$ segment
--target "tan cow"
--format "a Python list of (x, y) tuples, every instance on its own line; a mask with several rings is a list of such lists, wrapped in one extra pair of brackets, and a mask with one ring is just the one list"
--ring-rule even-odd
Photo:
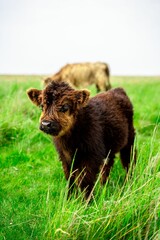
[(110, 76), (108, 64), (100, 62), (95, 62), (97, 63), (82, 63), (72, 64), (68, 64), (61, 68), (59, 72), (58, 72), (52, 76), (45, 79), (44, 82), (45, 86), (52, 81), (58, 80), (59, 81), (65, 81), (69, 83), (74, 87), (80, 88), (81, 87), (85, 87), (92, 84), (96, 84), (97, 92), (109, 90), (111, 87), (109, 77)]

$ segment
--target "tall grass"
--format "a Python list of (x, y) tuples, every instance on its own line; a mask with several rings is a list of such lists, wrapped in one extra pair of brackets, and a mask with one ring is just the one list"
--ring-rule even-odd
[[(41, 77), (37, 76), (0, 76), (0, 166), (1, 170), (0, 193), (0, 239), (17, 239), (73, 239), (77, 240), (104, 239), (146, 239), (158, 239), (159, 235), (160, 221), (160, 209), (159, 205), (160, 197), (160, 172), (160, 124), (160, 96), (159, 92), (160, 86), (160, 78), (148, 77), (112, 77), (111, 81), (114, 88), (118, 86), (124, 87), (133, 102), (135, 114), (134, 120), (136, 129), (136, 146), (138, 150), (138, 155), (136, 167), (131, 177), (124, 181), (125, 173), (119, 161), (119, 155), (117, 157), (108, 182), (102, 188), (97, 181), (92, 203), (88, 204), (82, 200), (82, 195), (80, 192), (78, 198), (73, 195), (69, 201), (66, 197), (67, 185), (64, 177), (61, 164), (58, 160), (58, 156), (53, 145), (50, 137), (40, 132), (38, 128), (38, 123), (40, 111), (29, 102), (25, 92), (30, 87), (42, 88)], [(89, 86), (93, 96), (96, 90), (94, 86)]]

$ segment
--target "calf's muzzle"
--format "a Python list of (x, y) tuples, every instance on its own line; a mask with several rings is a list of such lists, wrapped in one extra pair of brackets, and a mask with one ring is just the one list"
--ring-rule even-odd
[(58, 135), (59, 131), (60, 133), (61, 128), (60, 124), (56, 121), (42, 120), (40, 124), (40, 130), (41, 130), (46, 133), (49, 134), (50, 134), (54, 136)]

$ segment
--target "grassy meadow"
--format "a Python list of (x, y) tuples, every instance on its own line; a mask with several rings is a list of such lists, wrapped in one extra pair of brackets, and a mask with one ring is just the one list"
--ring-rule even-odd
[[(0, 240), (26, 240), (33, 239), (42, 240), (55, 239), (92, 240), (119, 240), (123, 239), (129, 240), (134, 239), (147, 240), (149, 239), (156, 240), (160, 239), (160, 152), (160, 77), (111, 77), (111, 83), (113, 87), (123, 86), (133, 103), (134, 107), (134, 123), (136, 130), (136, 147), (138, 151), (137, 162), (132, 178), (128, 178), (128, 181), (124, 181), (125, 173), (117, 156), (114, 166), (111, 172), (109, 181), (102, 188), (97, 181), (95, 188), (95, 197), (93, 202), (88, 205), (83, 201), (80, 193), (78, 199), (74, 196), (69, 200), (66, 199), (66, 193), (67, 185), (58, 156), (49, 136), (39, 131), (39, 123), (40, 109), (36, 108), (28, 99), (26, 92), (29, 87), (42, 88), (42, 76), (0, 76)], [(93, 95), (97, 92), (94, 86), (89, 87)]]

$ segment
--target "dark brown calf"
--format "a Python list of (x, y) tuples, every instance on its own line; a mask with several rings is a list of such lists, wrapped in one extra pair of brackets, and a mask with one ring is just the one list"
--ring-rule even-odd
[(89, 92), (86, 90), (75, 90), (65, 82), (59, 82), (55, 81), (50, 84), (43, 90), (31, 89), (27, 92), (29, 97), (33, 103), (42, 108), (42, 114), (40, 120), (40, 129), (45, 132), (53, 136), (53, 139), (61, 160), (66, 179), (70, 179), (69, 187), (71, 192), (74, 184), (76, 184), (80, 187), (81, 191), (85, 191), (85, 197), (88, 198), (90, 196), (96, 180), (97, 174), (101, 172), (101, 181), (104, 185), (109, 174), (111, 167), (113, 166), (115, 154), (120, 152), (121, 162), (127, 172), (130, 164), (131, 151), (133, 147), (135, 133), (133, 125), (133, 110), (132, 105), (124, 90), (122, 88), (118, 88), (99, 94), (94, 97), (89, 99)]

